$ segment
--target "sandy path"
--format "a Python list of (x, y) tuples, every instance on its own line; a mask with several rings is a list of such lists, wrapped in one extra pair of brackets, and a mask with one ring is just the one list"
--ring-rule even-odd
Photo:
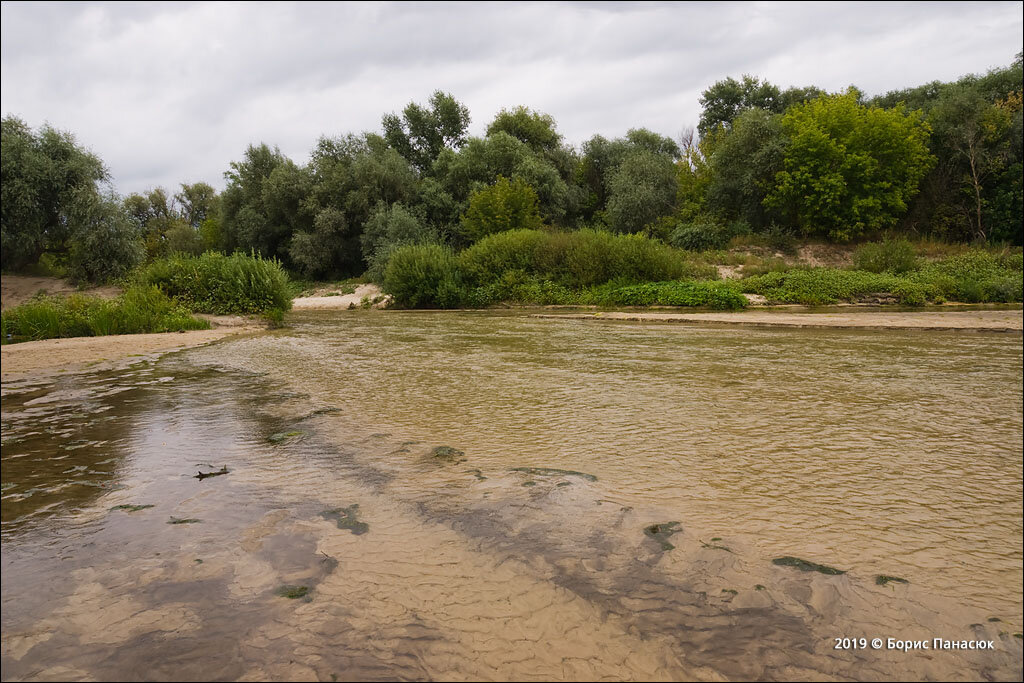
[(122, 335), (52, 339), (11, 344), (0, 347), (0, 377), (4, 381), (71, 372), (87, 367), (92, 370), (116, 366), (126, 361), (132, 361), (186, 348), (203, 345), (236, 334), (257, 332), (264, 328), (251, 324), (243, 326), (230, 326), (182, 332)]
[(1024, 321), (1024, 311), (1018, 310), (981, 310), (930, 312), (902, 312), (862, 311), (846, 313), (806, 313), (759, 311), (699, 313), (606, 312), (561, 314), (534, 314), (538, 318), (635, 321), (643, 322), (737, 324), (742, 325), (780, 327), (812, 327), (874, 329), (906, 329), (1021, 332)]
[(364, 296), (372, 301), (382, 295), (380, 288), (372, 284), (365, 284), (359, 286), (354, 293), (345, 295), (306, 297), (297, 298), (293, 300), (293, 310), (326, 309), (335, 309), (346, 310), (352, 307), (360, 307)]

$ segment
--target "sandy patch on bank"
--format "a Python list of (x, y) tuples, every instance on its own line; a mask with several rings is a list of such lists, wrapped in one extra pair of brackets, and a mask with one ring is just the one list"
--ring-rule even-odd
[[(379, 297), (383, 296), (379, 287), (372, 284), (362, 284), (353, 293), (341, 295), (305, 297), (293, 299), (293, 310), (325, 309), (346, 310), (352, 307), (359, 308), (365, 297), (372, 302)], [(386, 303), (380, 300), (374, 307), (383, 307)]]
[(63, 373), (72, 373), (81, 369), (98, 370), (112, 368), (124, 364), (158, 356), (164, 353), (202, 345), (233, 335), (256, 332), (265, 329), (250, 322), (244, 325), (232, 325), (212, 329), (180, 332), (52, 339), (11, 344), (0, 347), (0, 377), (4, 381), (17, 380)]
[(811, 327), (834, 328), (944, 330), (1021, 332), (1024, 325), (1024, 311), (1019, 310), (980, 310), (931, 312), (865, 311), (834, 313), (807, 313), (756, 311), (701, 313), (608, 312), (564, 314), (536, 314), (532, 317), (591, 320), (608, 320), (650, 322), (730, 324), (778, 327)]
[(112, 286), (96, 287), (80, 289), (64, 280), (52, 277), (36, 276), (4, 275), (0, 279), (0, 295), (2, 295), (2, 310), (6, 310), (22, 303), (41, 292), (50, 295), (66, 295), (79, 293), (106, 298), (113, 298), (122, 293), (120, 289)]

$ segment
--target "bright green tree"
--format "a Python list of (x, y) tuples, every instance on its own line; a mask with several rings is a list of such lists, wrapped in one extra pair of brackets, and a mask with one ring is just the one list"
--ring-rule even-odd
[(819, 98), (791, 108), (781, 119), (782, 130), (788, 139), (782, 170), (775, 175), (775, 185), (765, 199), (766, 206), (781, 211), (804, 235), (826, 235), (832, 240), (845, 241), (892, 227), (906, 211), (908, 201), (916, 194), (921, 180), (935, 162), (928, 149), (929, 127), (918, 112), (906, 112), (900, 107), (890, 110), (859, 105), (856, 91)]
[(541, 219), (538, 207), (537, 194), (528, 184), (519, 179), (509, 180), (501, 175), (495, 184), (472, 193), (469, 202), (469, 207), (462, 219), (463, 231), (467, 239), (474, 242), (488, 235), (513, 229), (535, 229), (541, 226)]

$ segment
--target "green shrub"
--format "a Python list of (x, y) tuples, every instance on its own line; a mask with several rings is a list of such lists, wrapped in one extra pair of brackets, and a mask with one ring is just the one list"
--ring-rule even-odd
[(582, 289), (617, 279), (633, 282), (662, 281), (690, 277), (715, 278), (717, 273), (713, 267), (691, 261), (686, 254), (642, 235), (616, 235), (606, 232), (586, 229), (574, 232), (547, 232), (532, 230), (507, 231), (486, 237), (459, 254), (459, 264), (468, 281), (478, 286), (498, 281), (506, 271), (520, 271), (534, 277), (550, 280), (568, 289)]
[(950, 300), (972, 303), (1005, 302), (1020, 302), (1024, 297), (1024, 276), (1021, 269), (1021, 256), (1019, 252), (1015, 253), (996, 255), (984, 250), (973, 249), (922, 267), (919, 271), (908, 274), (908, 278), (916, 282), (929, 284), (943, 297)]
[(2, 313), (2, 335), (5, 343), (9, 340), (35, 340), (39, 339), (178, 331), (210, 328), (208, 321), (195, 318), (183, 307), (152, 286), (136, 286), (128, 289), (118, 299), (105, 299), (77, 294), (66, 297), (40, 296)]
[(769, 273), (744, 279), (739, 282), (743, 292), (759, 294), (774, 302), (797, 303), (808, 305), (821, 305), (852, 300), (862, 295), (877, 293), (893, 295), (901, 303), (908, 305), (920, 305), (933, 298), (937, 292), (929, 283), (917, 282), (890, 274), (826, 268), (813, 268)]
[(678, 248), (693, 251), (705, 251), (725, 248), (733, 236), (730, 231), (711, 218), (705, 217), (698, 217), (695, 221), (687, 223), (680, 223), (672, 232), (669, 238), (669, 243)]
[(156, 261), (140, 271), (136, 280), (142, 284), (158, 286), (162, 291), (193, 310), (206, 313), (227, 314), (261, 313), (273, 309), (290, 310), (292, 296), (287, 275), (277, 260), (238, 253), (228, 256), (215, 252), (207, 252), (197, 257), (178, 255)]
[(464, 236), (471, 242), (492, 234), (515, 229), (537, 229), (541, 224), (537, 194), (531, 186), (519, 178), (510, 180), (500, 175), (495, 184), (473, 192), (469, 198), (469, 206), (461, 222), (461, 228)]
[(881, 242), (864, 244), (855, 250), (853, 256), (854, 265), (855, 269), (876, 273), (888, 272), (895, 274), (900, 274), (918, 269), (917, 255), (913, 246), (906, 239), (888, 240)]
[(593, 302), (602, 305), (653, 306), (653, 305), (699, 307), (727, 310), (741, 309), (747, 306), (747, 301), (735, 284), (722, 282), (673, 281), (648, 283), (595, 291), (592, 297)]
[(437, 245), (403, 245), (393, 251), (385, 269), (382, 288), (384, 292), (392, 296), (394, 305), (404, 308), (455, 308), (460, 305), (464, 295), (464, 290), (456, 259), (450, 249)]

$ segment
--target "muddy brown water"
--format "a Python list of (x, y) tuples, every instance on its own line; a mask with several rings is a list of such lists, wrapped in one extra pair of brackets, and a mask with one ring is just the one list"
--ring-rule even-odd
[[(295, 312), (291, 329), (179, 353), (123, 371), (3, 384), (2, 675), (4, 680), (695, 679), (1020, 679), (1022, 588), (1022, 341), (1015, 335), (888, 331), (743, 329), (540, 320), (521, 314)], [(993, 651), (894, 650), (887, 639), (993, 641)], [(844, 570), (835, 576), (771, 563), (786, 555)], [(906, 580), (878, 585), (879, 574)]]

